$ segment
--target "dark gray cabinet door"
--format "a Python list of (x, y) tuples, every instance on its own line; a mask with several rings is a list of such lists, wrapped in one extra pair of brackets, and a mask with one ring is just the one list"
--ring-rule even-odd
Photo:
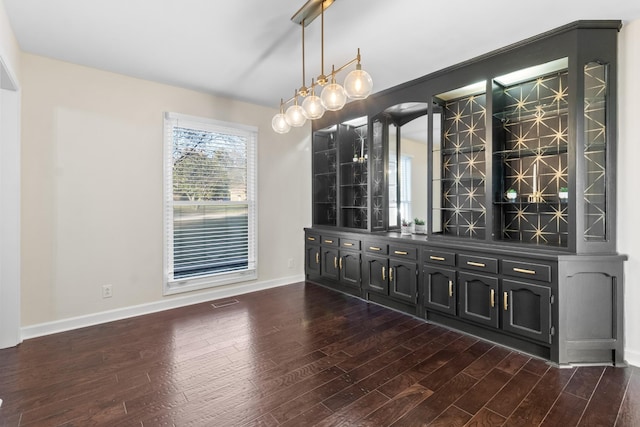
[(498, 306), (498, 278), (471, 273), (461, 272), (458, 274), (459, 296), (459, 316), (478, 323), (497, 328), (499, 327)]
[(450, 314), (456, 315), (457, 287), (455, 278), (456, 276), (456, 271), (436, 267), (424, 266), (423, 283), (424, 305), (427, 309), (431, 309)]
[(396, 298), (413, 303), (417, 302), (418, 267), (416, 263), (390, 259), (389, 264), (389, 295)]
[(339, 260), (340, 278), (341, 283), (351, 287), (360, 288), (361, 280), (361, 253), (345, 251), (341, 251)]
[(305, 245), (305, 270), (307, 275), (320, 275), (320, 247), (316, 245)]
[(551, 288), (544, 286), (508, 280), (502, 280), (501, 304), (502, 312), (502, 329), (516, 334), (547, 343), (551, 343)]
[(339, 280), (338, 250), (330, 248), (322, 247), (321, 252), (321, 274), (323, 277), (335, 280)]
[(384, 257), (370, 256), (365, 256), (364, 261), (364, 288), (370, 291), (376, 292), (384, 295), (388, 295), (389, 288), (388, 281), (388, 273), (389, 269), (388, 258)]

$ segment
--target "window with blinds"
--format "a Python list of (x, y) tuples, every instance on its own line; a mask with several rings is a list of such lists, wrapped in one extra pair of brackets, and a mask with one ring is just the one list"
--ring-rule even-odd
[(257, 128), (166, 112), (165, 121), (165, 294), (169, 294), (255, 279), (257, 275), (256, 166)]

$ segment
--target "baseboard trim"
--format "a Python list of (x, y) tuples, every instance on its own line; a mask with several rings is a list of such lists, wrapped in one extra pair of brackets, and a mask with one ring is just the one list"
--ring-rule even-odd
[(625, 349), (624, 355), (625, 357), (625, 361), (630, 365), (637, 366), (635, 367), (640, 367), (640, 351), (636, 351), (629, 349)]
[(304, 275), (287, 277), (266, 281), (233, 285), (191, 295), (179, 296), (174, 296), (158, 301), (91, 314), (32, 325), (21, 328), (21, 336), (22, 340), (53, 334), (109, 322), (181, 307), (214, 300), (287, 285), (305, 280)]

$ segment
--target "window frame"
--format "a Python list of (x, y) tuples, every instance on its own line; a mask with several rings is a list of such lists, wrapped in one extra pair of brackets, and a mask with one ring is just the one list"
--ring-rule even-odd
[[(257, 192), (258, 172), (257, 160), (258, 138), (258, 127), (171, 112), (165, 112), (163, 123), (163, 295), (169, 295), (227, 285), (254, 280), (258, 278), (258, 228), (257, 224), (258, 214)], [(173, 193), (173, 126), (244, 136), (247, 137), (247, 186), (248, 232), (248, 265), (246, 269), (219, 273), (214, 273), (193, 277), (173, 278), (173, 210), (174, 206)], [(237, 201), (229, 201), (229, 205), (238, 205)]]

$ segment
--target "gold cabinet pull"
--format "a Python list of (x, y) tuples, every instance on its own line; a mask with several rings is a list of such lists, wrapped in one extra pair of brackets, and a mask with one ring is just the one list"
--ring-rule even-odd
[(338, 268), (337, 263), (337, 257), (334, 257), (334, 268), (336, 269)]
[(504, 292), (503, 297), (503, 306), (505, 311), (509, 310), (508, 309), (508, 292)]
[(370, 245), (369, 250), (376, 251), (381, 251), (381, 248), (379, 247), (375, 247), (371, 246)]
[(443, 257), (435, 256), (431, 255), (429, 258), (432, 260), (439, 261), (445, 261), (445, 258)]
[(390, 267), (389, 270), (389, 279), (392, 283), (393, 281), (393, 268)]
[(343, 247), (344, 246), (350, 247), (353, 246), (353, 243), (343, 243)]
[(453, 295), (453, 283), (450, 279), (449, 281), (449, 297), (452, 297)]
[(316, 264), (319, 264), (319, 252), (316, 252), (315, 256)]
[(395, 254), (400, 255), (408, 255), (408, 252), (406, 251), (394, 251)]
[(467, 261), (467, 265), (478, 267), (486, 267), (486, 264), (477, 262)]
[(324, 243), (331, 244), (335, 241), (331, 240), (328, 240), (326, 239), (325, 238)]
[(514, 267), (512, 271), (526, 274), (535, 275), (536, 273), (536, 271), (534, 270), (518, 268)]
[(385, 268), (383, 265), (382, 270), (382, 280), (385, 281), (386, 281)]
[(340, 257), (339, 262), (339, 267), (341, 271), (343, 268), (343, 259), (344, 258)]
[(310, 241), (314, 241), (317, 240), (313, 237), (308, 237), (306, 238)]
[(494, 308), (495, 306), (495, 290), (493, 289), (491, 289), (490, 294), (490, 304), (491, 308)]

